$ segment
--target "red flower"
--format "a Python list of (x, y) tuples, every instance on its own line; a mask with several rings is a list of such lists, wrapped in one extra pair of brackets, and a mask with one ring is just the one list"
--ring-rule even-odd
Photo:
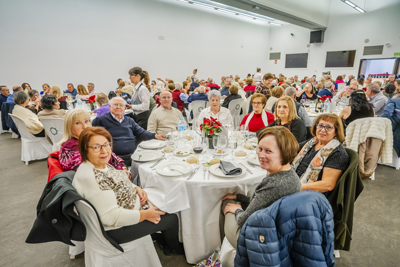
[(96, 95), (92, 95), (92, 96), (88, 98), (89, 103), (91, 103), (95, 102)]
[(210, 133), (210, 135), (214, 133), (214, 130), (210, 130), (209, 135)]

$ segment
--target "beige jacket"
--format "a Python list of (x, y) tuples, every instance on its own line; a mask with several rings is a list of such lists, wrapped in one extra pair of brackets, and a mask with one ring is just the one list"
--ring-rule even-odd
[(38, 116), (39, 120), (42, 118), (59, 118), (64, 119), (66, 112), (66, 110), (61, 109), (57, 110), (53, 109), (54, 110), (49, 110), (45, 109), (45, 110), (39, 112), (37, 116)]
[(37, 134), (41, 132), (44, 128), (41, 122), (39, 121), (38, 116), (28, 109), (25, 108), (19, 105), (15, 105), (12, 114), (20, 118), (25, 124), (29, 131), (33, 134)]

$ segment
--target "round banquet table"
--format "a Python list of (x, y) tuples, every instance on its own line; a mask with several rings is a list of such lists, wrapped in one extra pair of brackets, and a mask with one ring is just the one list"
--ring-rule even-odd
[[(138, 164), (138, 170), (140, 177), (141, 186), (147, 192), (149, 200), (156, 206), (162, 210), (169, 213), (177, 213), (179, 217), (181, 238), (184, 246), (187, 260), (190, 264), (195, 264), (202, 260), (207, 259), (221, 243), (219, 225), (219, 216), (221, 205), (221, 200), (224, 195), (230, 193), (239, 193), (248, 195), (254, 192), (256, 187), (266, 175), (266, 171), (262, 169), (258, 166), (254, 166), (247, 163), (246, 159), (236, 161), (243, 164), (253, 172), (253, 174), (247, 172), (236, 178), (223, 178), (215, 176), (210, 173), (205, 176), (207, 180), (204, 180), (203, 167), (200, 167), (192, 179), (187, 180), (191, 172), (185, 175), (176, 177), (169, 177), (158, 174), (155, 169), (150, 168), (154, 161), (141, 164)], [(183, 157), (175, 156), (174, 161), (182, 161), (188, 157)], [(212, 154), (209, 150), (203, 155), (211, 159)], [(143, 150), (139, 146), (137, 150)], [(164, 160), (158, 164), (163, 164)], [(232, 153), (228, 153), (228, 157)]]

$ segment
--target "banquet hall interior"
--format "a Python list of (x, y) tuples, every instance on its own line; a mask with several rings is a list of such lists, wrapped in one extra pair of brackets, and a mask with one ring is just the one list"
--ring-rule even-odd
[[(400, 266), (400, 36), (398, 32), (400, 0), (279, 0), (74, 0), (70, 1), (48, 0), (0, 0), (0, 87), (1, 91), (0, 160), (0, 241), (0, 266), (101, 266), (162, 266), (170, 267), (201, 266), (279, 266), (267, 264), (268, 234), (251, 239), (251, 228), (258, 216), (271, 212), (305, 190), (310, 190), (314, 201), (328, 210), (316, 226), (327, 220), (322, 244), (313, 251), (287, 250), (294, 266), (309, 254), (313, 261), (307, 266), (317, 266), (317, 253), (326, 252), (326, 266), (350, 267), (357, 266)], [(290, 147), (279, 143), (285, 135), (275, 137), (282, 160), (300, 181), (295, 193), (285, 193), (253, 213), (244, 224), (239, 223), (240, 216), (250, 213), (244, 199), (253, 205), (263, 181), (276, 174), (267, 167), (268, 161), (261, 158), (268, 128), (280, 129), (298, 147), (288, 163), (281, 147)], [(135, 206), (148, 196), (148, 204), (139, 203), (140, 211), (128, 208), (141, 216), (124, 215), (119, 192), (112, 195), (120, 221), (106, 224), (110, 211), (100, 206), (110, 195), (98, 179), (114, 172), (130, 179), (123, 182), (134, 195)], [(336, 135), (323, 151), (340, 149), (345, 157), (335, 156), (340, 163), (329, 163), (329, 154), (316, 169), (311, 160), (303, 167), (309, 145), (318, 146), (318, 134), (324, 132), (328, 135), (334, 128)], [(145, 228), (146, 235), (129, 242), (139, 244), (130, 250), (115, 239), (122, 236), (120, 228), (126, 218)], [(79, 205), (69, 205), (70, 218), (68, 226), (58, 224), (67, 211), (64, 197), (56, 215), (50, 197), (72, 191)], [(318, 183), (329, 174), (336, 177), (333, 186), (323, 190), (312, 188), (312, 180), (304, 176), (317, 169)], [(43, 112), (55, 112), (59, 110), (58, 124), (46, 126)], [(106, 173), (91, 158), (107, 150)], [(86, 187), (87, 169), (91, 176), (100, 197), (94, 198)], [(231, 218), (238, 229), (234, 244), (229, 239), (227, 227)], [(233, 195), (238, 208), (227, 212), (220, 206)], [(118, 256), (150, 258), (129, 265)], [(361, 101), (373, 115), (360, 114), (356, 101)], [(87, 229), (86, 236), (72, 236), (79, 226)], [(57, 189), (55, 185), (63, 179), (68, 181), (68, 189)], [(265, 254), (250, 253), (250, 241)], [(283, 102), (287, 104), (289, 127), (285, 122)], [(145, 219), (150, 212), (157, 212), (158, 220)], [(100, 225), (88, 232), (90, 219)], [(130, 137), (120, 136), (122, 129), (130, 131)], [(213, 125), (214, 106), (220, 110)], [(82, 203), (90, 203), (84, 207), (94, 214), (84, 214)], [(68, 144), (71, 153), (60, 157)], [(95, 136), (104, 139), (101, 143), (93, 144)], [(97, 246), (96, 239), (103, 244), (98, 250), (89, 248)], [(82, 134), (74, 136), (79, 122)], [(302, 134), (298, 133), (295, 122), (300, 123)], [(112, 251), (111, 256), (103, 251), (107, 246)], [(46, 204), (54, 212), (45, 214)], [(301, 243), (301, 237), (293, 236), (294, 241)], [(302, 203), (292, 204), (301, 211)], [(107, 133), (95, 132), (101, 126)], [(341, 203), (332, 203), (342, 195)], [(144, 226), (149, 224), (156, 230), (152, 231)], [(79, 164), (69, 157), (79, 157)], [(378, 110), (378, 101), (385, 101)], [(256, 257), (266, 260), (260, 264)], [(56, 164), (61, 170), (54, 173)]]

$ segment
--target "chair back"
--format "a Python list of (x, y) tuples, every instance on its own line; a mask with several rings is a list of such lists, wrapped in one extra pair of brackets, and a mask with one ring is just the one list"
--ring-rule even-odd
[(347, 85), (345, 83), (342, 83), (338, 84), (338, 91), (337, 89), (338, 93)]
[(33, 141), (35, 141), (41, 137), (36, 137), (31, 133), (30, 132), (23, 121), (18, 117), (10, 113), (9, 114), (16, 126), (22, 138)]
[(61, 148), (60, 147), (57, 143), (62, 139), (64, 132), (64, 119), (58, 118), (41, 118), (40, 120), (44, 127), (46, 133), (48, 137), (49, 137), (53, 144), (53, 151), (57, 151)]
[(237, 128), (240, 124), (240, 113), (242, 105), (242, 102), (245, 101), (241, 98), (237, 99), (230, 101), (228, 108), (232, 116), (234, 123), (234, 127)]
[(204, 108), (206, 108), (207, 101), (193, 101), (191, 104), (191, 109), (193, 113), (193, 120), (197, 120), (201, 112)]

